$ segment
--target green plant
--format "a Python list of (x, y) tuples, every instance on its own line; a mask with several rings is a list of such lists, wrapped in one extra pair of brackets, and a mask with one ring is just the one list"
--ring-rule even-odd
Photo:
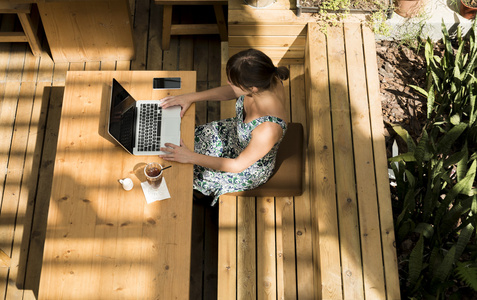
[(453, 48), (453, 43), (443, 23), (443, 41), (444, 49), (442, 55), (435, 55), (433, 43), (428, 39), (425, 45), (425, 53), (427, 65), (427, 84), (426, 89), (414, 86), (414, 89), (427, 97), (427, 121), (419, 138), (415, 141), (402, 127), (395, 127), (395, 132), (406, 142), (407, 152), (389, 160), (399, 165), (391, 164), (396, 176), (396, 192), (398, 199), (394, 204), (396, 214), (395, 225), (398, 246), (405, 242), (413, 243), (412, 250), (400, 254), (401, 276), (401, 286), (403, 296), (420, 299), (424, 298), (443, 299), (448, 297), (451, 292), (458, 297), (461, 290), (471, 288), (476, 291), (477, 275), (474, 271), (477, 265), (476, 244), (477, 214), (477, 191), (476, 184), (477, 162), (477, 112), (476, 99), (477, 81), (475, 74), (477, 67), (477, 43), (476, 24), (475, 21), (467, 39), (462, 38), (459, 31), (456, 42), (457, 48)]
[(477, 7), (477, 0), (462, 0), (462, 2), (466, 5), (470, 7)]

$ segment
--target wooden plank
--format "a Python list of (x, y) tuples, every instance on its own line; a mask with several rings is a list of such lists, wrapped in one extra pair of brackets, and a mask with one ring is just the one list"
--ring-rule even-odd
[(390, 190), (387, 169), (387, 157), (385, 145), (384, 131), (379, 89), (379, 82), (374, 33), (368, 28), (364, 26), (362, 27), (367, 83), (370, 114), (371, 122), (376, 173), (379, 207), (383, 253), (384, 268), (386, 283), (386, 291), (387, 299), (400, 299), (398, 267), (395, 242), (393, 218)]
[(339, 237), (338, 232), (335, 183), (334, 177), (333, 150), (330, 112), (326, 42), (324, 34), (320, 32), (317, 24), (309, 22), (308, 27), (308, 35), (306, 53), (306, 66), (307, 106), (309, 111), (310, 129), (309, 136), (310, 180), (311, 185), (312, 209), (313, 258), (314, 270), (314, 286), (319, 288), (315, 289), (315, 298), (342, 299), (341, 275), (339, 251)]
[[(102, 60), (100, 67), (101, 70), (104, 71), (112, 71), (116, 69), (116, 62), (114, 61), (107, 61), (103, 62)], [(131, 65), (132, 67), (132, 64)]]
[(163, 53), (163, 67), (162, 65), (163, 70), (178, 70), (179, 62), (179, 37), (175, 36), (171, 38), (170, 45), (168, 50), (164, 50)]
[(0, 42), (4, 43), (5, 42), (27, 42), (28, 40), (26, 36), (23, 32), (0, 32)]
[(53, 84), (51, 85), (55, 86), (64, 87), (66, 79), (66, 75), (69, 68), (69, 63), (55, 63), (54, 67), (53, 76)]
[(39, 70), (38, 69), (40, 61), (40, 57), (32, 55), (33, 54), (26, 50), (25, 59), (21, 81), (24, 82), (36, 82), (38, 79), (38, 74)]
[(53, 79), (53, 73), (54, 63), (50, 57), (46, 52), (45, 50), (47, 47), (47, 42), (45, 38), (44, 41), (45, 39), (42, 49), (42, 53), (39, 66), (38, 73), (37, 82), (46, 82), (50, 83), (50, 86)]
[[(208, 44), (209, 52), (207, 58), (208, 62), (207, 64), (208, 68), (207, 73), (208, 89), (209, 89), (221, 86), (221, 61), (220, 40), (214, 37), (210, 39)], [(207, 118), (208, 122), (219, 120), (221, 119), (220, 110), (221, 103), (217, 101), (207, 101)]]
[(297, 17), (294, 11), (288, 10), (254, 9), (247, 6), (244, 6), (244, 9), (240, 10), (232, 10), (229, 6), (228, 24), (264, 24), (277, 25), (281, 24), (300, 25), (315, 21), (311, 15), (312, 14), (303, 14), (299, 17)]
[[(276, 279), (276, 254), (275, 231), (275, 216), (274, 214), (275, 202), (273, 197), (257, 197), (256, 221), (257, 225), (256, 233), (257, 245), (257, 259), (256, 263), (257, 273), (257, 299), (276, 299), (277, 296), (276, 291), (277, 286)], [(244, 221), (246, 222), (250, 222), (254, 215), (248, 215)]]
[[(267, 7), (267, 10), (289, 10), (294, 8), (295, 6), (291, 3), (293, 2), (283, 0), (279, 0), (277, 1), (276, 1), (271, 5)], [(229, 1), (229, 10), (242, 10), (244, 9), (255, 10), (264, 9), (262, 8), (256, 8), (246, 5), (247, 4), (242, 1), (233, 0)], [(249, 2), (252, 3), (254, 2)]]
[[(5, 90), (0, 113), (0, 139), (2, 142), (0, 145), (0, 164), (1, 175), (0, 180), (0, 195), (4, 195), (5, 183), (7, 172), (8, 162), (11, 149), (11, 144), (13, 132), (13, 127), (17, 108), (20, 89), (20, 82), (7, 82), (5, 86)], [(0, 239), (1, 243), (8, 243), (11, 241)], [(3, 196), (0, 202), (3, 206)]]
[[(298, 299), (312, 299), (314, 294), (313, 281), (313, 264), (309, 263), (313, 261), (312, 247), (312, 243), (311, 200), (309, 185), (310, 178), (308, 170), (309, 168), (308, 155), (305, 155), (304, 175), (304, 193), (300, 196), (294, 197), (295, 203), (295, 223), (296, 257), (296, 267), (297, 295)], [(308, 141), (308, 129), (306, 115), (305, 75), (304, 65), (290, 65), (290, 86), (291, 108), (291, 121), (298, 122), (303, 124), (305, 140)]]
[(47, 218), (49, 210), (49, 203), (51, 192), (51, 180), (53, 173), (54, 162), (56, 153), (56, 147), (63, 94), (64, 88), (60, 87), (54, 87), (47, 90), (44, 96), (50, 99), (48, 110), (48, 118), (46, 122), (45, 137), (43, 148), (43, 155), (41, 159), (35, 208), (32, 224), (33, 231), (31, 235), (30, 250), (28, 254), (28, 259), (29, 263), (25, 281), (25, 287), (34, 291), (34, 295), (38, 295), (38, 290), (42, 265), (42, 261), (46, 232)]
[(251, 25), (239, 24), (230, 24), (228, 30), (230, 36), (306, 36), (306, 24), (288, 24), (284, 25), (280, 24), (255, 24)]
[(329, 72), (333, 135), (336, 182), (340, 235), (341, 257), (344, 299), (364, 299), (362, 275), (359, 226), (354, 172), (350, 172), (350, 167), (354, 165), (352, 137), (350, 117), (346, 63), (343, 28), (339, 27), (328, 28), (328, 63), (330, 67)]
[(378, 205), (377, 201), (373, 154), (372, 149), (372, 138), (369, 119), (369, 109), (367, 101), (366, 76), (364, 65), (364, 58), (361, 35), (361, 26), (357, 23), (345, 23), (345, 33), (349, 89), (355, 159), (356, 181), (360, 225), (364, 281), (364, 290), (366, 298), (384, 299), (386, 295), (384, 284), (384, 279)]
[(147, 45), (147, 50), (149, 54), (147, 57), (147, 70), (162, 70), (162, 60), (163, 54), (162, 50), (161, 41), (162, 34), (161, 32), (163, 16), (163, 6), (156, 4), (153, 1), (150, 6), (150, 13), (151, 17), (149, 21), (149, 33)]
[(255, 198), (247, 197), (238, 197), (237, 202), (237, 299), (255, 299), (257, 296), (256, 278), (257, 274), (256, 263), (256, 255), (255, 208)]
[(228, 39), (227, 21), (224, 12), (224, 8), (227, 9), (227, 4), (216, 4), (215, 6), (214, 4), (214, 9), (217, 25), (218, 28), (221, 41), (227, 41)]
[(18, 13), (18, 18), (19, 18), (23, 28), (24, 32), (25, 35), (30, 46), (32, 53), (34, 56), (38, 56), (41, 54), (40, 41), (38, 37), (38, 33), (37, 32), (38, 26), (33, 22), (29, 12), (27, 13)]
[(208, 206), (205, 210), (205, 223), (204, 230), (205, 234), (204, 241), (204, 253), (205, 255), (204, 260), (203, 277), (204, 275), (203, 286), (203, 299), (217, 299), (217, 292), (218, 256), (218, 208)]
[[(134, 56), (134, 48), (129, 11), (129, 5), (127, 0), (109, 1), (89, 1), (63, 2), (41, 2), (37, 4), (53, 58), (55, 62), (66, 62), (116, 60), (131, 60)], [(141, 33), (135, 31), (135, 35)]]
[(193, 238), (191, 242), (193, 251), (191, 253), (191, 271), (189, 299), (202, 299), (202, 291), (204, 284), (203, 272), (204, 258), (204, 233), (205, 209), (203, 205), (197, 204), (194, 203), (193, 208), (192, 231), (192, 238)]
[[(304, 52), (305, 46), (281, 47), (269, 47), (263, 46), (265, 47), (255, 47), (253, 48), (259, 50), (265, 53), (270, 57), (277, 58), (293, 58), (304, 59)], [(249, 47), (240, 47), (234, 46), (229, 48), (230, 55), (233, 55), (241, 51), (249, 49)]]
[(10, 52), (11, 44), (9, 43), (0, 43), (0, 82), (2, 82), (2, 83), (6, 81), (7, 74), (7, 70), (10, 57)]
[(229, 47), (246, 47), (244, 46), (255, 47), (263, 46), (270, 47), (292, 47), (305, 46), (306, 38), (305, 36), (260, 36), (260, 38), (253, 36), (229, 36)]
[[(179, 39), (179, 70), (194, 70), (194, 36), (180, 36)], [(193, 10), (184, 10), (186, 11), (181, 11), (180, 16), (180, 23), (194, 23), (194, 16), (195, 14)]]
[(276, 225), (276, 248), (277, 270), (277, 299), (297, 299), (296, 264), (295, 265), (296, 256), (295, 247), (294, 204), (293, 197), (276, 197), (276, 215), (275, 219)]
[[(228, 81), (226, 71), (226, 65), (229, 58), (229, 51), (228, 42), (221, 42), (221, 84), (223, 85), (227, 84)], [(221, 112), (220, 111), (221, 118), (227, 118), (234, 117), (236, 113), (235, 112), (235, 101), (223, 101), (221, 104), (220, 108)]]
[(237, 253), (238, 249), (237, 230), (237, 197), (222, 195), (219, 200), (219, 215), (218, 262), (217, 299), (222, 300), (235, 299), (237, 292), (236, 279), (237, 281)]
[[(208, 41), (205, 37), (201, 36), (194, 36), (194, 69), (197, 73), (197, 91), (202, 91), (208, 89), (208, 60), (204, 59), (208, 55), (209, 47)], [(206, 124), (207, 120), (207, 102), (203, 101), (196, 104), (196, 125)]]
[(84, 70), (87, 71), (93, 71), (100, 70), (101, 66), (101, 62), (99, 61), (95, 62), (86, 62), (85, 65)]
[(171, 35), (196, 35), (205, 34), (203, 35), (219, 34), (219, 30), (217, 26), (217, 24), (175, 24), (171, 25)]
[(83, 71), (85, 68), (85, 63), (83, 62), (73, 62), (69, 64), (69, 68), (68, 71)]
[(227, 1), (221, 0), (154, 0), (156, 4), (163, 5), (170, 5), (168, 4), (177, 5), (208, 5), (223, 4), (223, 5), (227, 4)]
[(35, 90), (35, 82), (23, 82), (21, 87), (16, 114), (7, 174), (2, 207), (0, 214), (0, 226), (2, 229), (2, 241), (8, 240), (12, 241), (10, 249), (2, 249), (7, 251), (11, 254), (12, 263), (8, 275), (7, 299), (17, 299), (21, 298), (23, 293), (21, 289), (23, 282), (23, 268), (20, 270), (20, 265), (22, 253), (22, 240), (24, 236), (24, 231), (29, 232), (30, 227), (25, 227), (27, 213), (26, 210), (28, 202), (28, 197), (22, 197), (21, 191), (24, 172), (24, 168), (28, 139), (29, 130)]
[(20, 203), (26, 203), (26, 208), (21, 211), (25, 211), (24, 226), (24, 237), (28, 237), (28, 239), (23, 240), (21, 246), (21, 253), (18, 273), (23, 275), (17, 277), (17, 281), (20, 287), (23, 287), (25, 294), (23, 299), (32, 299), (34, 298), (30, 284), (30, 275), (28, 272), (31, 266), (37, 264), (41, 265), (41, 257), (29, 262), (28, 257), (31, 244), (33, 216), (36, 205), (35, 196), (36, 196), (38, 179), (42, 152), (49, 95), (46, 98), (44, 93), (49, 92), (51, 83), (43, 82), (38, 82), (36, 88), (28, 137), (28, 146), (27, 148), (20, 197)]
[[(48, 212), (48, 206), (45, 207), (45, 202), (48, 203), (48, 198), (42, 197), (42, 186), (38, 187), (42, 155), (49, 102), (51, 86), (53, 81), (53, 70), (54, 64), (50, 57), (43, 52), (38, 70), (38, 78), (28, 142), (27, 156), (25, 164), (24, 177), (25, 178), (22, 187), (21, 197), (27, 197), (29, 201), (27, 210), (28, 214), (29, 224), (24, 224), (31, 228), (29, 243), (24, 243), (22, 247), (26, 262), (25, 274), (23, 287), (25, 291), (24, 295), (24, 299), (32, 300), (37, 298), (33, 294), (38, 295), (38, 286), (40, 275), (43, 247), (46, 225), (46, 216)], [(51, 176), (49, 180), (41, 183), (45, 183), (51, 182)], [(46, 47), (42, 47), (44, 52)], [(50, 155), (47, 151), (45, 154)]]
[(56, 63), (52, 72), (53, 76), (51, 86), (43, 91), (43, 105), (47, 105), (47, 117), (44, 132), (44, 138), (38, 178), (38, 187), (36, 196), (35, 207), (32, 224), (33, 230), (31, 234), (30, 249), (28, 255), (28, 266), (26, 271), (25, 288), (32, 290), (35, 295), (38, 295), (38, 291), (41, 272), (47, 221), (49, 209), (53, 172), (56, 154), (59, 125), (60, 121), (63, 98), (66, 75), (69, 63)]
[(119, 70), (123, 71), (130, 70), (131, 63), (132, 62), (128, 60), (126, 61), (117, 61), (116, 64), (116, 70), (120, 71)]
[(142, 70), (146, 69), (147, 63), (148, 36), (149, 18), (150, 0), (136, 0), (136, 8), (134, 20), (134, 26), (133, 30), (135, 50), (135, 57), (131, 61), (131, 70)]
[(168, 50), (170, 45), (171, 32), (172, 22), (172, 12), (173, 6), (171, 5), (164, 5), (163, 11), (163, 15), (162, 36), (162, 49), (164, 50)]
[(22, 76), (23, 72), (23, 67), (25, 59), (26, 49), (26, 44), (22, 43), (18, 44), (14, 43), (11, 47), (11, 51), (10, 58), (8, 65), (6, 80), (8, 82), (17, 82), (21, 81)]
[(3, 14), (8, 14), (25, 13), (29, 13), (31, 9), (31, 4), (7, 3), (4, 2), (0, 3), (0, 13)]
[(183, 36), (185, 37), (180, 37), (179, 58), (179, 70), (193, 70), (194, 68), (194, 41), (193, 37), (189, 36)]

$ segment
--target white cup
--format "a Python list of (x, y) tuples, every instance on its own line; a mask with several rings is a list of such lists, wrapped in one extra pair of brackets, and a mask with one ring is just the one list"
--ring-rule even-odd
[(129, 178), (123, 178), (125, 179), (120, 179), (119, 182), (122, 186), (124, 190), (128, 191), (132, 189), (134, 185), (132, 180)]

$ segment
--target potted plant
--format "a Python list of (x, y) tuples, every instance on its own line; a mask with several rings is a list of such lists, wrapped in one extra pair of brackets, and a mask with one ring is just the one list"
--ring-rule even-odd
[(416, 16), (420, 14), (422, 10), (425, 5), (425, 0), (395, 0), (395, 12), (399, 15), (405, 18), (415, 17)]
[(459, 10), (461, 15), (465, 18), (468, 19), (474, 19), (477, 11), (477, 0), (460, 0)]

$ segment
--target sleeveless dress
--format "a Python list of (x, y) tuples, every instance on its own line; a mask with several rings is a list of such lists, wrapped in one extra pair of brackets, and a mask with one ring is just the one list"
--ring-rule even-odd
[(240, 96), (236, 102), (236, 117), (213, 122), (198, 126), (195, 130), (195, 142), (194, 149), (196, 153), (217, 157), (236, 158), (246, 147), (251, 139), (251, 133), (256, 127), (264, 122), (271, 122), (279, 124), (283, 128), (283, 133), (282, 137), (267, 154), (245, 170), (240, 173), (233, 173), (220, 171), (196, 165), (194, 167), (194, 180), (193, 187), (204, 195), (213, 196), (212, 207), (216, 204), (220, 195), (227, 193), (247, 190), (255, 188), (264, 183), (268, 180), (272, 173), (275, 165), (276, 156), (279, 145), (285, 134), (287, 127), (286, 121), (273, 116), (264, 116), (244, 124), (244, 96)]

